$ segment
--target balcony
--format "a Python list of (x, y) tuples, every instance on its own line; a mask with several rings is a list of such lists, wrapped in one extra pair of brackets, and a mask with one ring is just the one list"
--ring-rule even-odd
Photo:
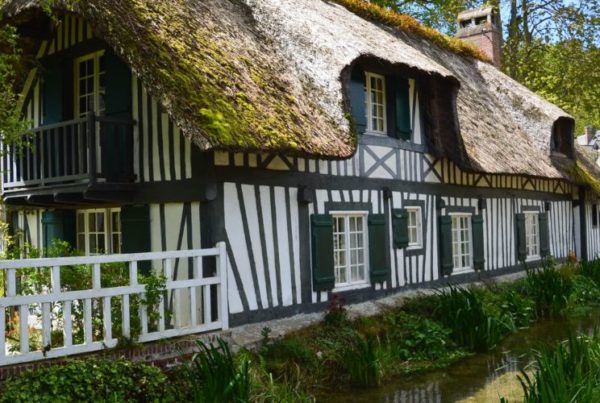
[(6, 144), (2, 161), (2, 192), (6, 202), (20, 203), (25, 199), (32, 204), (40, 204), (31, 201), (42, 201), (46, 204), (53, 204), (66, 195), (80, 195), (81, 199), (85, 199), (85, 192), (96, 189), (116, 188), (124, 189), (135, 180), (133, 168), (133, 131), (134, 121), (90, 114), (84, 118), (39, 127), (32, 130), (29, 139), (30, 146), (20, 149)]

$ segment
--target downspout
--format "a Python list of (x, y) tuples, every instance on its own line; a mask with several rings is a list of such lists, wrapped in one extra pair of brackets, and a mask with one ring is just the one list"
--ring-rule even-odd
[(588, 260), (587, 242), (587, 234), (586, 209), (586, 197), (585, 199), (586, 192), (585, 187), (580, 186), (578, 191), (579, 201), (579, 208), (580, 228), (580, 232), (581, 254), (580, 258), (583, 262)]

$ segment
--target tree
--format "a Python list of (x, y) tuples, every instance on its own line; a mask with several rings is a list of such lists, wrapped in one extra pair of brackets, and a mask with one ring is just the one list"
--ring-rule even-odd
[[(26, 135), (28, 124), (23, 118), (21, 111), (22, 103), (20, 97), (15, 90), (18, 73), (22, 67), (21, 53), (18, 47), (18, 36), (15, 28), (9, 25), (0, 26), (0, 143), (5, 144), (12, 144), (18, 147), (24, 146), (27, 142), (27, 137)], [(4, 147), (1, 152), (4, 152)]]

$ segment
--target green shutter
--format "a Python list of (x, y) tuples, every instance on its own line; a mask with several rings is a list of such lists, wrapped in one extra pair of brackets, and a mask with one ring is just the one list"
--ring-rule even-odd
[(131, 119), (131, 104), (132, 100), (131, 89), (131, 72), (127, 64), (123, 61), (111, 51), (107, 50), (104, 57), (106, 79), (105, 112), (107, 116)]
[(525, 214), (516, 214), (517, 248), (517, 255), (518, 261), (525, 261), (527, 257), (526, 238), (525, 233), (526, 235), (525, 226)]
[(76, 247), (76, 227), (75, 210), (53, 210), (51, 211), (43, 211), (42, 216), (43, 246), (45, 248), (49, 247), (56, 241), (67, 241), (72, 247)]
[(540, 244), (540, 253), (542, 257), (549, 256), (550, 252), (549, 245), (549, 239), (548, 216), (548, 212), (544, 212), (539, 214), (539, 222)]
[(312, 260), (313, 288), (314, 291), (323, 291), (333, 289), (335, 284), (333, 246), (333, 223), (332, 216), (326, 214), (322, 215), (318, 214), (312, 214), (311, 219)]
[(363, 70), (358, 68), (355, 68), (352, 73), (350, 83), (350, 101), (352, 112), (352, 116), (356, 131), (359, 134), (363, 134), (366, 130), (367, 121), (366, 123), (365, 96), (365, 74)]
[(390, 268), (387, 256), (387, 239), (385, 225), (385, 214), (370, 214), (368, 217), (369, 243), (370, 278), (372, 283), (380, 283), (386, 281), (388, 278)]
[(61, 122), (63, 118), (63, 75), (62, 66), (58, 58), (51, 58), (43, 67), (42, 104), (42, 124), (45, 125)]
[(444, 276), (452, 274), (454, 263), (453, 264), (452, 246), (452, 220), (451, 216), (441, 216), (439, 219), (439, 240), (440, 262), (440, 275)]
[(483, 219), (482, 215), (476, 215), (472, 217), (472, 226), (473, 248), (473, 261), (474, 269), (478, 271), (484, 270), (485, 261), (484, 252), (484, 240)]
[[(106, 74), (105, 114), (109, 117), (127, 120), (132, 119), (131, 106), (132, 101), (131, 82), (131, 71), (127, 65), (111, 51), (107, 50), (104, 56), (104, 63)], [(124, 176), (129, 173), (133, 163), (133, 153), (128, 141), (128, 136), (131, 136), (131, 128), (121, 125), (105, 124), (103, 130), (103, 146), (112, 152), (103, 154), (104, 175), (109, 179), (117, 181), (125, 180)]]
[(409, 242), (408, 225), (408, 211), (405, 209), (394, 209), (392, 213), (393, 240), (394, 247), (399, 249), (408, 246)]
[[(141, 206), (123, 206), (120, 213), (121, 223), (121, 249), (122, 253), (139, 253), (151, 251), (151, 240), (150, 209), (148, 205)], [(148, 273), (150, 271), (151, 261), (145, 261), (138, 265), (142, 272)]]
[(395, 92), (395, 128), (396, 130), (395, 137), (409, 141), (411, 140), (412, 131), (411, 128), (410, 102), (409, 91), (409, 83), (407, 79), (399, 79), (396, 81)]

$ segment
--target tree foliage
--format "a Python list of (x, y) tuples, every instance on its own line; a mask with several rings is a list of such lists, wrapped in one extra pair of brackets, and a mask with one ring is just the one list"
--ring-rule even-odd
[(460, 11), (489, 4), (500, 11), (504, 36), (502, 69), (507, 74), (573, 115), (577, 122), (577, 132), (581, 133), (585, 125), (600, 127), (600, 27), (600, 0), (413, 0), (371, 0), (376, 3), (399, 12), (412, 15), (424, 23), (448, 34), (454, 34), (456, 29), (456, 16)]
[(0, 26), (0, 142), (4, 144), (13, 144), (17, 146), (24, 146), (27, 142), (27, 138), (24, 134), (27, 130), (28, 124), (23, 118), (21, 111), (21, 101), (20, 96), (15, 89), (15, 83), (20, 66), (21, 57), (21, 53), (18, 46), (18, 36), (15, 28), (7, 24)]

